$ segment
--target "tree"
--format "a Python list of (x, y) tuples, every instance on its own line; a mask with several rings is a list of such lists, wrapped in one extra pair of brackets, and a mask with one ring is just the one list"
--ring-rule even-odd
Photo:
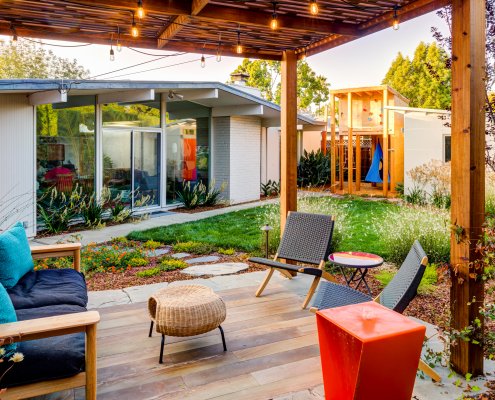
[(429, 44), (421, 42), (416, 49), (412, 60), (399, 53), (390, 68), (382, 82), (384, 84), (388, 84), (410, 100), (410, 107), (449, 109), (451, 104), (451, 72), (449, 66), (449, 54), (442, 48), (435, 43)]
[(19, 39), (17, 45), (10, 42), (0, 42), (0, 79), (34, 78), (43, 79), (55, 78), (66, 79), (83, 79), (89, 77), (89, 71), (78, 64), (77, 60), (71, 60), (57, 56), (53, 52), (26, 40)]
[[(242, 63), (232, 72), (237, 73), (241, 72), (249, 74), (248, 85), (259, 89), (263, 97), (280, 105), (281, 87), (280, 79), (281, 65), (279, 61), (254, 60), (244, 59)], [(326, 77), (315, 73), (306, 61), (299, 60), (297, 64), (298, 102), (298, 108), (305, 110), (309, 110), (313, 107), (317, 107), (319, 104), (327, 101), (329, 97), (329, 85)]]

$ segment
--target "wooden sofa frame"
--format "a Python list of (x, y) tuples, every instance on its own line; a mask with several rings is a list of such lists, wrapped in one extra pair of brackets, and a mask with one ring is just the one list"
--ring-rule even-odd
[[(99, 312), (93, 311), (85, 311), (87, 312), (76, 313), (4, 324), (0, 325), (0, 346), (12, 343), (83, 332), (86, 334), (85, 371), (68, 378), (52, 380), (8, 388), (1, 396), (2, 400), (21, 399), (37, 396), (64, 390), (85, 386), (86, 392), (86, 400), (97, 400), (97, 356), (96, 335), (97, 325), (100, 320)], [(33, 259), (40, 259), (66, 257), (73, 257), (73, 267), (76, 271), (80, 271), (80, 263), (81, 243), (62, 244), (37, 246), (31, 248)]]

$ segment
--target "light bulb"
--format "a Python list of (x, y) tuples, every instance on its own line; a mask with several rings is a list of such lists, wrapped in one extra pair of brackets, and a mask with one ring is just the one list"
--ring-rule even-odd
[(201, 57), (201, 68), (205, 68), (205, 58), (203, 54)]
[(219, 50), (216, 55), (216, 61), (219, 62), (221, 61), (221, 53)]
[(137, 15), (139, 19), (140, 19), (144, 18), (145, 14), (144, 8), (143, 7), (142, 0), (139, 0), (138, 2)]
[(238, 54), (242, 54), (243, 52), (243, 47), (239, 42), (236, 47), (236, 53)]
[(398, 18), (394, 18), (392, 27), (395, 31), (399, 30), (399, 20)]
[(122, 50), (122, 46), (120, 42), (117, 42), (117, 43), (116, 47), (118, 52), (121, 52)]
[(18, 39), (17, 33), (15, 32), (14, 31), (12, 38), (12, 43), (13, 45), (17, 45)]
[(132, 37), (136, 37), (135, 38), (139, 36), (139, 31), (137, 27), (135, 22), (133, 21), (131, 29), (131, 33)]
[(310, 5), (310, 11), (312, 15), (317, 15), (319, 11), (319, 8), (317, 3), (316, 0), (311, 0)]
[(304, 50), (303, 55), (302, 53), (301, 59), (303, 62), (306, 58), (306, 50)]
[(277, 30), (278, 28), (278, 22), (277, 15), (274, 13), (272, 17), (272, 19), (270, 23), (270, 26), (272, 30)]
[(110, 61), (114, 61), (115, 59), (115, 54), (113, 49), (111, 46), (110, 53)]

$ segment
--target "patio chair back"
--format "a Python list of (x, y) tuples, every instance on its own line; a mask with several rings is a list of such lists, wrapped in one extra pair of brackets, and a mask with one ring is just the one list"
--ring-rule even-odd
[(379, 300), (380, 304), (393, 310), (401, 313), (406, 309), (408, 305), (415, 297), (426, 267), (427, 257), (420, 243), (416, 240), (410, 250), (402, 265), (391, 281), (384, 289), (380, 295)]
[(331, 242), (333, 233), (334, 223), (332, 216), (297, 212), (289, 212), (284, 231), (277, 253), (279, 258), (305, 263), (319, 265), (322, 260), (327, 260), (330, 250)]

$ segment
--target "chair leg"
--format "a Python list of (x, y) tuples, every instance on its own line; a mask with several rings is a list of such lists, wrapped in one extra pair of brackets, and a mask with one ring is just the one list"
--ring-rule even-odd
[(160, 353), (159, 363), (162, 364), (163, 364), (163, 356), (165, 340), (165, 336), (166, 335), (162, 334), (161, 342)]
[(420, 359), (418, 367), (418, 369), (430, 377), (433, 381), (437, 382), (441, 382), (441, 378), (438, 373), (437, 373), (427, 364), (421, 359)]
[(97, 342), (96, 331), (97, 329), (96, 324), (87, 326), (86, 331), (86, 396), (86, 400), (97, 400), (97, 357), (96, 340)]
[(265, 288), (271, 278), (275, 269), (271, 268), (270, 269), (267, 274), (267, 275), (264, 280), (261, 284), (256, 293), (255, 296), (258, 297), (261, 295)]
[(302, 309), (305, 309), (309, 303), (314, 294), (317, 287), (319, 283), (320, 279), (320, 277), (315, 277), (311, 285), (304, 301), (302, 305)]
[(223, 329), (220, 325), (218, 328), (219, 328), (221, 334), (222, 340), (224, 351), (227, 351), (226, 343)]
[(154, 324), (154, 322), (152, 319), (150, 326), (149, 333), (149, 337), (152, 337), (152, 333)]

